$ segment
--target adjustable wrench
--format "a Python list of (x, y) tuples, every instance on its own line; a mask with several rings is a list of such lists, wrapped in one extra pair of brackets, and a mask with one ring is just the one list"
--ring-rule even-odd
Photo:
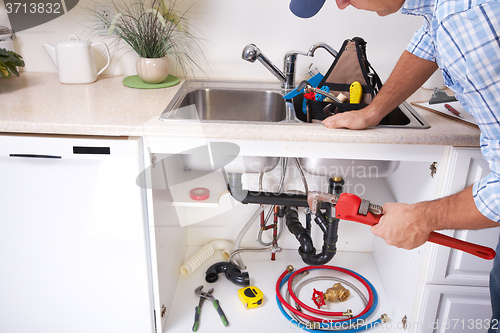
[[(382, 207), (377, 205), (372, 204), (368, 201), (364, 200), (353, 194), (349, 193), (343, 193), (338, 195), (312, 191), (308, 193), (307, 200), (311, 211), (315, 214), (319, 202), (328, 202), (335, 206), (335, 217), (340, 219), (358, 222), (371, 226), (377, 225), (383, 213)], [(440, 233), (435, 232), (431, 232), (428, 241), (441, 245), (459, 250), (479, 257), (485, 259), (490, 260), (494, 258), (496, 254), (493, 249), (458, 239), (450, 237)]]

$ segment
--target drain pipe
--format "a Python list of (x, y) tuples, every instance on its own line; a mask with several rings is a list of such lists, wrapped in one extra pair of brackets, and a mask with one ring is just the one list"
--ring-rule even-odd
[[(323, 244), (322, 251), (317, 254), (312, 241), (309, 230), (303, 227), (299, 220), (297, 211), (289, 207), (309, 207), (307, 200), (307, 195), (280, 193), (274, 193), (258, 191), (251, 191), (243, 189), (241, 179), (242, 173), (228, 173), (228, 187), (232, 197), (244, 204), (256, 204), (267, 205), (286, 206), (285, 218), (287, 227), (291, 233), (295, 235), (300, 244), (299, 253), (306, 264), (313, 265), (322, 265), (330, 261), (336, 253), (336, 244), (338, 237), (337, 233), (339, 220), (334, 218), (326, 217), (323, 213), (319, 212), (316, 216), (315, 220), (323, 232)], [(328, 214), (331, 209), (327, 209)]]
[(277, 193), (257, 191), (250, 191), (243, 188), (241, 179), (242, 175), (241, 173), (228, 173), (228, 187), (230, 192), (234, 199), (244, 204), (252, 204), (271, 205), (297, 207), (308, 207), (307, 195), (297, 194)]
[(322, 215), (317, 215), (316, 222), (324, 226), (326, 230), (323, 231), (323, 244), (321, 253), (316, 253), (310, 233), (307, 229), (303, 227), (298, 218), (298, 214), (296, 210), (287, 207), (285, 215), (286, 223), (288, 230), (296, 237), (300, 244), (298, 251), (302, 259), (306, 264), (314, 266), (322, 265), (327, 263), (336, 255), (336, 244), (338, 237), (338, 219), (333, 219), (330, 221)]

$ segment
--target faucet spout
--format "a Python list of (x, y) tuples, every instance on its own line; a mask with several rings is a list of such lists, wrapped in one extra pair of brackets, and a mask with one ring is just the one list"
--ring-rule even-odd
[(318, 48), (322, 48), (328, 51), (333, 57), (337, 57), (338, 52), (328, 45), (329, 44), (323, 43), (317, 43), (313, 45), (312, 45), (309, 50), (307, 54), (307, 56), (313, 57), (315, 52)]
[(260, 50), (257, 46), (253, 44), (248, 44), (243, 50), (242, 54), (242, 58), (247, 61), (254, 63), (257, 60), (261, 62), (283, 85), (287, 81), (284, 73), (271, 62)]
[(337, 53), (335, 50), (325, 43), (317, 43), (312, 46), (307, 53), (296, 51), (289, 51), (284, 58), (284, 71), (282, 71), (271, 62), (260, 50), (255, 44), (249, 44), (243, 49), (242, 56), (243, 59), (252, 63), (258, 60), (282, 83), (283, 93), (286, 94), (295, 88), (296, 63), (298, 55), (313, 57), (315, 52), (319, 48), (325, 48), (332, 56), (336, 57)]

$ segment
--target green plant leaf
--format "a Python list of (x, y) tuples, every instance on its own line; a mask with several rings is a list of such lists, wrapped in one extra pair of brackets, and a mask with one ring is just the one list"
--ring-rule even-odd
[(13, 74), (19, 77), (19, 73), (17, 67), (24, 67), (25, 65), (24, 61), (20, 55), (12, 51), (9, 51), (4, 48), (0, 48), (0, 69), (1, 77), (10, 78), (12, 73)]
[(193, 29), (188, 29), (186, 14), (189, 9), (182, 13), (175, 12), (176, 0), (128, 0), (112, 0), (116, 15), (112, 17), (103, 16), (90, 9), (100, 22), (99, 26), (109, 26), (108, 35), (123, 40), (142, 58), (160, 58), (168, 55), (175, 59), (185, 74), (195, 66), (203, 70), (199, 64), (199, 60), (205, 60), (204, 51), (199, 39), (192, 33)]

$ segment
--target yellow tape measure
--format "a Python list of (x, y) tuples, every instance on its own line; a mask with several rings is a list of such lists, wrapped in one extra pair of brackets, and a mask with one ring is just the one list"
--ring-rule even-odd
[(238, 290), (238, 295), (243, 304), (245, 305), (247, 309), (254, 308), (260, 306), (263, 302), (263, 298), (264, 296), (261, 290), (254, 286), (250, 286), (248, 287), (242, 288)]

